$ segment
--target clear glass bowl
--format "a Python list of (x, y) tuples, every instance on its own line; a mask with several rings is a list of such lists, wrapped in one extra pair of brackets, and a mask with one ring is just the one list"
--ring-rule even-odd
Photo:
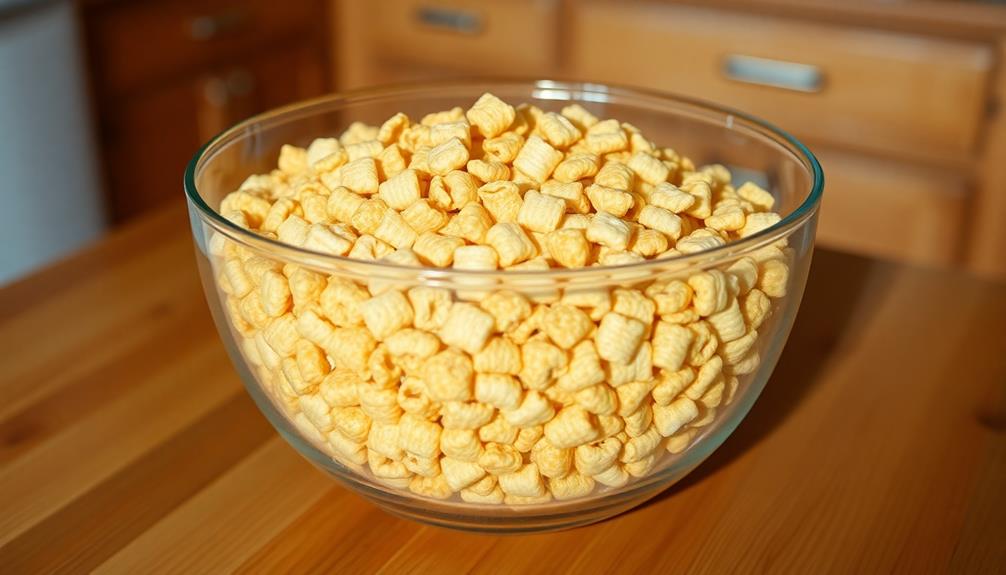
[[(789, 334), (802, 297), (811, 257), (823, 183), (821, 167), (806, 147), (784, 131), (745, 114), (701, 102), (646, 91), (595, 84), (546, 81), (511, 81), (503, 82), (464, 82), (382, 88), (326, 97), (281, 108), (244, 121), (208, 142), (190, 162), (183, 179), (206, 297), (224, 343), (252, 398), (280, 434), (304, 456), (347, 486), (392, 513), (434, 525), (486, 532), (529, 532), (565, 528), (595, 522), (635, 507), (675, 483), (709, 456), (740, 423), (766, 384)], [(752, 351), (761, 358), (737, 377), (736, 392), (718, 406), (702, 407), (698, 418), (674, 434), (676, 454), (665, 448), (669, 440), (662, 440), (654, 467), (616, 488), (599, 485), (588, 496), (531, 504), (476, 504), (463, 502), (456, 494), (445, 500), (427, 497), (377, 479), (368, 469), (338, 452), (300, 411), (296, 391), (278, 384), (276, 372), (254, 347), (254, 328), (235, 329), (237, 305), (221, 287), (219, 279), (227, 250), (244, 258), (259, 256), (277, 264), (299, 266), (326, 276), (345, 279), (364, 287), (382, 283), (382, 289), (408, 289), (418, 285), (445, 289), (458, 298), (478, 297), (479, 291), (512, 290), (533, 299), (591, 290), (646, 286), (674, 278), (684, 279), (704, 270), (725, 270), (744, 257), (762, 257), (771, 246), (782, 247), (789, 273), (784, 292), (771, 299), (771, 316), (759, 327)], [(600, 118), (615, 118), (635, 125), (660, 146), (670, 146), (699, 165), (718, 163), (730, 167), (736, 185), (751, 179), (772, 193), (782, 220), (768, 229), (716, 249), (683, 256), (617, 266), (526, 272), (484, 272), (410, 267), (331, 256), (279, 243), (234, 225), (216, 211), (223, 197), (238, 187), (247, 176), (273, 170), (282, 144), (308, 145), (314, 138), (335, 136), (356, 120), (377, 125), (397, 111), (416, 119), (429, 112), (470, 105), (486, 90), (511, 103), (527, 102), (554, 112), (575, 101)]]

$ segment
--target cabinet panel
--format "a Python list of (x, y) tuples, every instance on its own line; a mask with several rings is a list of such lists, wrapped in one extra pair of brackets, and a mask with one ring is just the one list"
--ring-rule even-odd
[(181, 201), (183, 172), (188, 162), (201, 144), (220, 131), (253, 114), (293, 101), (318, 95), (324, 91), (324, 69), (309, 46), (267, 54), (246, 63), (224, 67), (128, 100), (106, 119), (106, 173), (109, 184), (114, 218), (119, 221), (172, 198)]
[(863, 150), (922, 157), (965, 157), (974, 151), (985, 113), (986, 86), (994, 57), (988, 45), (889, 32), (738, 14), (722, 11), (648, 2), (593, 2), (576, 3), (573, 13), (571, 64), (573, 74), (587, 79), (640, 85), (722, 103), (766, 118), (801, 136)]

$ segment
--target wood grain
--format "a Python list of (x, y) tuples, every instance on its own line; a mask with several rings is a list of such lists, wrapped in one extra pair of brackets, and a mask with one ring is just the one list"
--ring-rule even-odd
[(825, 251), (817, 253), (801, 312), (773, 378), (749, 416), (728, 441), (691, 475), (642, 507), (600, 524), (553, 534), (501, 537), (451, 532), (394, 518), (334, 483), (281, 442), (243, 392), (202, 304), (184, 214), (174, 207), (121, 232), (77, 256), (0, 291), (0, 339), (7, 352), (0, 373), (5, 408), (0, 417), (0, 564), (4, 572), (198, 573), (219, 572), (457, 573), (596, 572), (998, 572), (1006, 561), (1006, 288), (958, 273), (916, 269)]

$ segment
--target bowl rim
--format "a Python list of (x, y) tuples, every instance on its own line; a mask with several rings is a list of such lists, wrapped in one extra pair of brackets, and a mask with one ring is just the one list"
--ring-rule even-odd
[[(581, 278), (616, 272), (639, 272), (669, 267), (679, 269), (699, 265), (704, 267), (772, 244), (806, 223), (819, 210), (824, 188), (824, 174), (818, 159), (799, 139), (774, 124), (753, 115), (703, 100), (660, 91), (606, 83), (526, 78), (484, 79), (475, 78), (390, 84), (336, 92), (274, 108), (241, 121), (219, 133), (201, 146), (186, 166), (183, 181), (183, 188), (188, 201), (206, 223), (232, 240), (252, 249), (284, 254), (285, 258), (313, 267), (334, 267), (343, 272), (354, 269), (361, 275), (381, 277), (390, 272), (397, 274), (396, 278), (421, 276), (430, 279), (457, 277), (495, 278), (504, 281), (519, 278), (533, 279)], [(491, 92), (498, 88), (522, 88), (607, 98), (616, 97), (652, 99), (724, 117), (729, 130), (738, 119), (790, 146), (789, 150), (813, 174), (811, 190), (797, 207), (772, 226), (751, 235), (708, 250), (616, 265), (538, 270), (469, 270), (400, 264), (383, 260), (364, 260), (320, 252), (289, 244), (264, 236), (235, 224), (207, 204), (198, 191), (195, 180), (197, 173), (217, 148), (246, 132), (257, 132), (264, 124), (302, 117), (316, 108), (327, 108), (335, 104), (349, 105), (414, 93), (428, 94), (440, 90), (453, 90), (466, 88)], [(565, 102), (577, 103), (587, 99), (566, 97)]]

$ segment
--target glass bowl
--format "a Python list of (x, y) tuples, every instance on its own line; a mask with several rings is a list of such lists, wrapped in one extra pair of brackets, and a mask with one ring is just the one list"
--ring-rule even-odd
[[(345, 485), (392, 513), (437, 526), (487, 532), (530, 532), (565, 528), (595, 522), (635, 507), (675, 483), (709, 456), (737, 427), (765, 386), (790, 332), (805, 287), (823, 186), (822, 168), (806, 147), (784, 131), (746, 114), (692, 100), (640, 90), (596, 84), (547, 81), (508, 81), (500, 82), (462, 82), (382, 88), (320, 98), (271, 111), (242, 122), (211, 140), (196, 154), (186, 170), (184, 184), (203, 285), (218, 331), (250, 395), (278, 432), (304, 456)], [(524, 101), (551, 112), (576, 102), (596, 116), (630, 122), (660, 146), (670, 146), (699, 165), (722, 164), (730, 169), (735, 187), (752, 180), (773, 194), (781, 221), (757, 233), (713, 249), (624, 265), (538, 271), (465, 271), (350, 259), (283, 244), (233, 224), (217, 211), (224, 196), (237, 189), (248, 176), (273, 170), (282, 144), (306, 146), (316, 138), (336, 136), (357, 120), (376, 126), (398, 111), (417, 119), (430, 112), (468, 106), (487, 90), (513, 105)], [(701, 371), (700, 363), (720, 361), (724, 367), (709, 386), (692, 393), (668, 370), (645, 364), (654, 382), (640, 382), (625, 365), (602, 361), (604, 376), (626, 408), (634, 394), (615, 386), (643, 385), (645, 397), (631, 413), (607, 415), (602, 426), (623, 426), (616, 439), (614, 463), (592, 479), (593, 489), (568, 498), (534, 496), (540, 487), (513, 487), (520, 482), (512, 476), (494, 483), (509, 488), (501, 503), (476, 503), (444, 492), (438, 446), (427, 456), (425, 447), (398, 453), (404, 463), (388, 472), (382, 465), (393, 461), (380, 455), (404, 442), (405, 432), (394, 424), (405, 406), (410, 414), (432, 409), (425, 420), (437, 420), (440, 412), (422, 392), (405, 385), (392, 364), (377, 357), (371, 377), (383, 369), (387, 393), (368, 383), (304, 379), (283, 369), (296, 360), (297, 340), (304, 332), (301, 316), (318, 307), (310, 302), (298, 307), (296, 293), (335, 283), (367, 295), (391, 291), (446, 294), (446, 300), (476, 302), (499, 292), (516, 293), (534, 304), (612, 296), (616, 289), (659, 294), (675, 281), (687, 282), (699, 274), (730, 279), (729, 301), (745, 311), (744, 343), (718, 341), (716, 328), (698, 331), (688, 351), (692, 375)], [(269, 268), (289, 277), (295, 306), (282, 317), (249, 322), (240, 295), (260, 289), (237, 286), (229, 270), (255, 282)], [(542, 476), (556, 464), (530, 447), (543, 431), (531, 424), (513, 441), (525, 467), (534, 463), (536, 482), (558, 489), (562, 480)], [(564, 469), (596, 473), (589, 460), (603, 447), (596, 442), (583, 449), (584, 461), (573, 447), (556, 454), (560, 476)], [(628, 443), (649, 432), (659, 420), (663, 427), (654, 451)], [(344, 407), (357, 401), (371, 420), (351, 422)], [(560, 410), (569, 398), (557, 392), (536, 395)], [(349, 353), (333, 344), (324, 348), (328, 367), (337, 366), (333, 354)], [(668, 425), (668, 406), (694, 412)], [(757, 279), (743, 279), (742, 267), (757, 269)], [(369, 453), (381, 475), (375, 475), (365, 456)], [(773, 288), (760, 285), (772, 274)]]

